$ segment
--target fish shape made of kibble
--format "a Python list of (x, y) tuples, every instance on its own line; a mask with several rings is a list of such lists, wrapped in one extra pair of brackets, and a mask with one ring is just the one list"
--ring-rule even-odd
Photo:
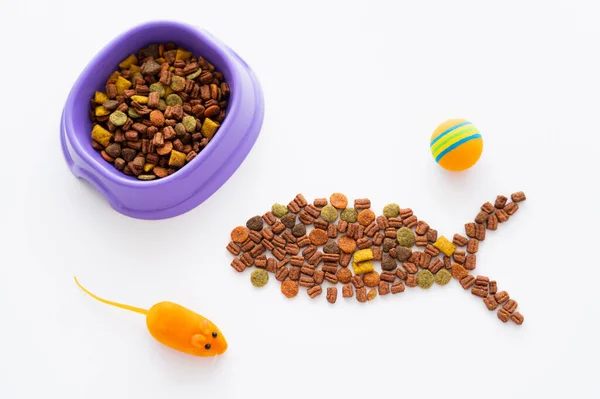
[[(440, 235), (423, 220), (419, 220), (410, 208), (401, 208), (396, 204), (386, 204), (380, 217), (371, 210), (371, 200), (364, 198), (355, 200), (352, 208), (345, 194), (335, 193), (328, 198), (317, 198), (310, 205), (302, 194), (298, 194), (288, 205), (274, 204), (271, 211), (251, 217), (246, 224), (233, 229), (227, 249), (234, 257), (231, 267), (240, 273), (253, 266), (261, 270), (261, 288), (268, 280), (268, 274), (272, 274), (281, 284), (282, 293), (289, 298), (296, 296), (300, 287), (304, 287), (311, 298), (319, 297), (323, 291), (322, 284), (326, 281), (334, 285), (326, 289), (326, 300), (334, 304), (337, 299), (337, 283), (343, 284), (342, 294), (344, 298), (355, 297), (360, 302), (368, 302), (378, 295), (399, 294), (407, 287), (430, 288), (433, 284), (444, 285), (455, 279), (462, 287), (481, 299), (489, 311), (497, 311), (498, 319), (505, 323), (511, 320), (520, 326), (525, 318), (517, 311), (518, 303), (505, 291), (499, 291), (497, 282), (485, 276), (475, 274), (477, 252), (488, 231), (495, 231), (518, 211), (520, 203), (527, 198), (522, 191), (511, 194), (511, 198), (499, 194), (494, 201), (483, 204), (472, 222), (465, 223), (465, 234), (456, 234), (450, 239)], [(381, 273), (375, 270), (374, 261), (381, 261)], [(253, 284), (259, 274), (253, 273)]]

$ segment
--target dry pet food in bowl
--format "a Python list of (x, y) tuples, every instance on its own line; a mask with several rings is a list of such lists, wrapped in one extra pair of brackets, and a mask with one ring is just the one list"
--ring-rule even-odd
[(105, 195), (113, 208), (128, 216), (144, 219), (159, 219), (177, 216), (199, 205), (217, 190), (238, 168), (252, 147), (260, 131), (264, 113), (264, 103), (259, 82), (247, 64), (232, 50), (205, 31), (183, 24), (171, 22), (151, 22), (131, 29), (108, 44), (89, 64), (75, 83), (63, 111), (61, 126), (61, 141), (66, 160), (74, 175), (87, 180)]

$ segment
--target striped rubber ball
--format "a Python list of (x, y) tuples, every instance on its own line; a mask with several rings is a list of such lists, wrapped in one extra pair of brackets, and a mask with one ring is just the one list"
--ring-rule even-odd
[(482, 137), (478, 129), (470, 122), (464, 119), (449, 119), (438, 126), (431, 136), (430, 149), (433, 157), (438, 164), (445, 169), (452, 171), (463, 171), (473, 166), (479, 159), (482, 153), (483, 147), (483, 142)]

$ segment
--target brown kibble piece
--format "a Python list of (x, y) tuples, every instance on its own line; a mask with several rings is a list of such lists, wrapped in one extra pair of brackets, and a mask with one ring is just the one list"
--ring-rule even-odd
[(498, 306), (498, 304), (495, 299), (493, 295), (490, 295), (486, 297), (483, 300), (486, 306), (490, 311), (495, 310)]
[(415, 231), (417, 235), (421, 235), (421, 236), (426, 234), (430, 227), (427, 223), (421, 220), (417, 223)]
[(357, 210), (369, 209), (371, 205), (371, 201), (370, 200), (365, 198), (366, 199), (355, 199), (354, 204), (354, 208)]
[(239, 243), (243, 243), (248, 237), (248, 230), (246, 227), (242, 226), (237, 226), (239, 227), (234, 228), (231, 233), (231, 240), (234, 242)]
[(453, 241), (451, 242), (457, 246), (464, 246), (467, 244), (468, 240), (467, 238), (459, 234), (454, 234)]
[(405, 282), (406, 286), (413, 288), (417, 286), (417, 282), (416, 275), (414, 274), (409, 274), (407, 277)]
[(500, 308), (498, 311), (497, 315), (500, 320), (505, 323), (510, 319), (510, 313), (505, 310), (506, 309)]
[(489, 202), (485, 202), (481, 207), (481, 209), (482, 211), (488, 213), (486, 214), (491, 214), (495, 211), (495, 207)]
[(499, 223), (503, 223), (507, 221), (510, 217), (504, 209), (498, 209), (495, 213), (495, 214), (497, 217)]
[(468, 275), (464, 277), (460, 280), (460, 282), (461, 286), (466, 290), (471, 288), (475, 283), (475, 277), (472, 276), (472, 275)]
[(476, 227), (476, 234), (475, 238), (480, 241), (484, 241), (486, 236), (486, 229), (484, 224), (477, 224)]
[(495, 201), (495, 203), (494, 207), (497, 209), (503, 209), (508, 199), (508, 198), (502, 195), (498, 195)]
[(482, 211), (480, 211), (476, 216), (474, 220), (477, 223), (485, 223), (487, 220), (489, 216), (488, 212)]
[(497, 293), (497, 282), (493, 280), (489, 282), (489, 290), (491, 295), (493, 295)]
[(234, 241), (230, 242), (226, 248), (231, 254), (235, 256), (239, 255), (240, 251), (240, 246), (234, 242), (232, 242)]
[(327, 290), (326, 298), (329, 303), (333, 304), (336, 302), (337, 298), (337, 288), (335, 287), (328, 287)]
[(487, 229), (493, 231), (497, 230), (498, 224), (498, 219), (496, 214), (493, 214), (489, 216), (487, 223)]
[(385, 281), (380, 281), (378, 288), (379, 295), (386, 295), (390, 293), (390, 283)]
[(465, 259), (464, 265), (465, 269), (470, 270), (474, 270), (476, 267), (476, 255), (474, 254), (468, 254)]
[(512, 201), (516, 203), (519, 202), (526, 200), (526, 197), (523, 191), (519, 191), (512, 194), (511, 197)]
[(476, 224), (471, 222), (472, 223), (469, 223), (465, 224), (465, 231), (467, 236), (471, 238), (474, 238), (476, 235)]
[(317, 198), (313, 201), (313, 205), (316, 207), (321, 208), (327, 205), (328, 203), (327, 199), (325, 198)]
[(482, 298), (486, 298), (488, 296), (488, 292), (487, 287), (474, 286), (471, 291), (472, 294), (478, 296)]
[(350, 284), (345, 284), (342, 289), (342, 296), (345, 298), (349, 298), (353, 296), (354, 292), (353, 286)]
[(511, 316), (511, 320), (517, 324), (517, 325), (521, 325), (524, 321), (524, 317), (521, 313), (517, 312), (516, 312)]
[(352, 277), (351, 281), (352, 283), (357, 289), (360, 288), (364, 287), (364, 283), (362, 279), (359, 275), (356, 275)]
[(312, 244), (317, 246), (326, 244), (328, 240), (328, 237), (327, 232), (321, 229), (313, 229), (309, 234), (309, 238)]
[(472, 254), (478, 252), (479, 241), (477, 239), (473, 238), (470, 238), (467, 245), (467, 252)]
[(438, 233), (437, 230), (433, 229), (430, 228), (427, 232), (426, 235), (429, 242), (436, 242), (438, 237)]
[(517, 308), (518, 307), (518, 303), (514, 300), (513, 299), (509, 299), (502, 307), (510, 313), (513, 313)]
[(393, 283), (391, 287), (391, 293), (394, 294), (400, 293), (404, 291), (405, 289), (405, 287), (402, 281), (398, 281), (394, 283)]
[(290, 280), (286, 280), (282, 282), (281, 287), (281, 291), (287, 298), (291, 298), (295, 297), (298, 293), (299, 289), (298, 284), (294, 281)]
[(512, 215), (517, 211), (519, 207), (517, 203), (515, 202), (510, 202), (505, 206), (504, 210), (508, 215)]
[(246, 269), (246, 265), (238, 258), (234, 258), (234, 259), (231, 264), (232, 267), (238, 272), (242, 272)]
[(499, 303), (497, 304), (501, 304), (509, 300), (510, 298), (509, 294), (505, 291), (501, 291), (499, 292), (498, 292), (494, 295), (496, 300)]
[(356, 291), (356, 298), (358, 302), (363, 303), (367, 301), (367, 293), (366, 288), (362, 287), (363, 288), (357, 288)]

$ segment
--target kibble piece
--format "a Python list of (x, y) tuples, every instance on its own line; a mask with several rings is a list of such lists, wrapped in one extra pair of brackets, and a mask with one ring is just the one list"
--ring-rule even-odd
[(397, 268), (397, 264), (395, 259), (389, 256), (384, 256), (382, 260), (381, 265), (382, 270), (388, 271), (392, 271), (396, 269)]
[(345, 284), (342, 289), (342, 296), (345, 298), (349, 298), (353, 296), (354, 292), (353, 286), (350, 284)]
[(326, 298), (329, 303), (333, 304), (336, 302), (337, 298), (337, 288), (335, 287), (328, 287), (327, 290)]
[(476, 296), (478, 296), (482, 298), (486, 298), (488, 295), (488, 291), (487, 287), (474, 286), (471, 291), (472, 294)]
[(505, 207), (504, 210), (508, 215), (512, 215), (517, 211), (519, 207), (517, 203), (515, 202), (510, 202), (512, 203), (508, 203)]
[(311, 288), (308, 289), (307, 292), (310, 298), (312, 299), (322, 294), (322, 289), (320, 285), (316, 285)]
[(401, 227), (397, 232), (397, 240), (399, 245), (405, 247), (410, 248), (414, 245), (415, 241), (415, 235), (413, 231), (409, 228), (405, 227)]
[(274, 203), (272, 207), (271, 211), (273, 215), (279, 218), (281, 218), (287, 214), (289, 212), (286, 206), (278, 203)]
[(366, 209), (370, 208), (371, 204), (370, 200), (365, 198), (366, 199), (355, 199), (354, 204), (354, 208), (358, 210)]
[(379, 295), (386, 295), (390, 293), (390, 283), (385, 281), (380, 281), (379, 285), (378, 286), (378, 291)]
[(470, 270), (474, 270), (476, 267), (476, 255), (474, 254), (468, 254), (465, 259), (464, 264), (465, 269)]
[(375, 271), (372, 262), (369, 260), (366, 261), (357, 262), (353, 262), (353, 270), (355, 275), (357, 275), (371, 272)]
[(281, 217), (281, 221), (284, 225), (286, 227), (291, 229), (292, 228), (296, 225), (296, 215), (293, 213), (287, 213)]
[(327, 205), (328, 203), (326, 198), (317, 198), (313, 201), (313, 205), (316, 207), (321, 208)]
[(486, 222), (489, 216), (487, 212), (483, 211), (480, 211), (476, 216), (474, 220), (477, 223), (481, 224)]
[(415, 230), (416, 234), (421, 235), (425, 235), (428, 231), (430, 227), (427, 223), (423, 221), (419, 221), (416, 226)]
[(402, 281), (398, 281), (394, 283), (393, 283), (391, 287), (391, 293), (394, 294), (400, 293), (404, 291), (405, 289), (405, 287)]
[(452, 266), (452, 277), (460, 281), (464, 278), (469, 275), (469, 271), (462, 266), (455, 262)]
[(491, 295), (493, 295), (497, 293), (497, 282), (493, 280), (489, 282), (489, 290)]
[(526, 200), (526, 197), (523, 191), (519, 191), (512, 194), (511, 195), (511, 200), (515, 203), (520, 202)]
[(498, 209), (495, 214), (497, 217), (499, 223), (503, 223), (509, 220), (510, 217), (504, 209)]
[(363, 276), (363, 281), (366, 287), (375, 287), (379, 284), (380, 280), (380, 278), (379, 273), (378, 273), (374, 271), (366, 273)]
[(113, 136), (113, 134), (99, 125), (94, 125), (93, 129), (92, 130), (92, 139), (103, 146), (103, 147), (107, 147), (110, 143), (110, 140)]
[(389, 252), (391, 249), (396, 247), (396, 240), (389, 238), (384, 238), (382, 245), (382, 250), (385, 252)]
[(498, 307), (498, 304), (495, 299), (493, 295), (490, 295), (485, 298), (484, 297), (484, 302), (489, 311), (494, 310)]
[(340, 210), (344, 209), (347, 207), (348, 203), (348, 199), (344, 194), (340, 193), (335, 193), (330, 196), (330, 201), (332, 206)]
[(455, 251), (453, 255), (454, 261), (460, 264), (464, 264), (465, 260), (465, 251)]
[(471, 288), (475, 283), (475, 277), (472, 276), (472, 275), (468, 275), (464, 277), (460, 280), (460, 282), (461, 286), (466, 290)]
[(510, 318), (510, 313), (504, 309), (502, 308), (500, 308), (497, 313), (498, 318), (503, 322), (506, 323)]
[(521, 325), (524, 321), (524, 317), (520, 312), (516, 312), (511, 316), (511, 320), (517, 324), (517, 325)]
[(413, 251), (409, 248), (407, 248), (399, 245), (395, 247), (396, 251), (396, 257), (400, 262), (404, 262), (408, 260), (411, 256)]
[(362, 287), (356, 289), (356, 298), (358, 302), (363, 303), (367, 301), (367, 293), (366, 288)]
[(281, 292), (288, 298), (292, 298), (296, 296), (298, 294), (299, 290), (298, 284), (294, 281), (290, 280), (286, 280), (282, 282), (281, 287)]
[(417, 266), (414, 263), (410, 262), (404, 262), (402, 265), (403, 267), (408, 273), (413, 274), (417, 272), (418, 270)]
[(418, 246), (424, 247), (428, 245), (428, 240), (426, 236), (421, 236), (417, 235), (415, 239), (415, 245)]
[(322, 251), (326, 254), (339, 254), (340, 250), (338, 246), (335, 241), (335, 240), (330, 239), (324, 246)]
[(448, 284), (451, 279), (452, 276), (450, 272), (446, 269), (440, 269), (435, 275), (435, 282), (439, 285), (443, 285), (441, 286)]
[(358, 262), (357, 263), (365, 261), (372, 260), (373, 258), (373, 251), (370, 249), (363, 249), (365, 250), (360, 250), (354, 253), (354, 262)]
[(510, 313), (513, 313), (517, 308), (518, 307), (518, 303), (514, 300), (513, 299), (509, 299), (502, 307)]
[(231, 233), (231, 240), (234, 242), (239, 243), (243, 243), (248, 237), (248, 231), (246, 227), (242, 226), (237, 226), (239, 227), (234, 228)]
[(417, 280), (417, 285), (421, 288), (426, 289), (430, 288), (433, 284), (435, 279), (433, 274), (428, 270), (420, 270), (417, 274), (416, 276)]
[(347, 236), (343, 236), (339, 238), (338, 243), (339, 248), (344, 252), (349, 254), (353, 252), (356, 248), (357, 244), (355, 240)]
[(400, 210), (399, 204), (391, 203), (386, 205), (383, 209), (383, 215), (387, 218), (393, 218), (398, 217)]
[(127, 115), (124, 113), (118, 110), (116, 110), (110, 114), (109, 121), (115, 126), (123, 126), (127, 121)]
[(499, 303), (497, 304), (501, 304), (509, 300), (510, 298), (509, 294), (505, 291), (501, 291), (499, 292), (498, 292), (494, 295), (496, 300)]
[(246, 227), (251, 230), (257, 231), (261, 231), (263, 227), (263, 221), (262, 217), (257, 215), (249, 219), (246, 224)]
[(438, 234), (437, 230), (433, 229), (430, 228), (427, 232), (426, 235), (429, 242), (436, 242), (438, 238)]
[(377, 290), (374, 288), (373, 288), (369, 290), (367, 294), (367, 300), (370, 301), (374, 299), (377, 295)]
[(355, 223), (357, 220), (358, 212), (353, 208), (345, 208), (345, 209), (341, 211), (341, 213), (340, 218), (344, 221), (348, 223)]
[(185, 163), (186, 159), (186, 154), (173, 150), (172, 149), (171, 154), (171, 155), (168, 162), (169, 166), (174, 167), (183, 167)]
[(382, 247), (374, 247), (372, 248), (373, 256), (373, 260), (377, 261), (381, 261), (382, 260), (383, 252), (381, 248)]
[(498, 224), (498, 219), (496, 214), (493, 214), (489, 216), (487, 223), (487, 229), (493, 231), (497, 230)]
[(344, 284), (346, 284), (350, 282), (352, 277), (352, 272), (347, 268), (341, 268), (336, 273), (338, 281)]
[(477, 239), (471, 238), (473, 239), (469, 239), (467, 246), (467, 252), (472, 254), (478, 252), (478, 248), (479, 242)]
[(459, 234), (454, 234), (453, 241), (451, 242), (457, 246), (464, 246), (467, 244), (468, 240), (467, 238)]
[(205, 138), (212, 139), (212, 138), (216, 132), (220, 125), (219, 123), (214, 121), (207, 117), (204, 120), (200, 131)]
[(338, 217), (338, 213), (337, 209), (330, 205), (326, 205), (321, 209), (320, 214), (323, 219), (324, 220), (330, 223), (333, 223), (337, 218)]
[(364, 226), (368, 226), (369, 225), (375, 220), (376, 216), (374, 212), (369, 209), (363, 209), (365, 210), (360, 211), (358, 215), (357, 214), (357, 219), (360, 225)]
[(269, 277), (267, 272), (265, 270), (261, 269), (255, 269), (251, 274), (251, 283), (256, 287), (261, 287), (265, 286), (268, 282)]
[(498, 195), (495, 201), (495, 205), (494, 205), (496, 209), (503, 209), (508, 199), (508, 198), (502, 195)]
[(417, 282), (416, 275), (414, 274), (409, 274), (406, 279), (405, 284), (406, 282), (406, 286), (413, 288), (417, 286)]
[(484, 241), (485, 240), (486, 232), (486, 228), (484, 224), (477, 224), (476, 227), (476, 234), (475, 238), (480, 241)]
[(469, 223), (465, 224), (465, 231), (467, 236), (471, 238), (475, 238), (476, 234), (476, 223), (470, 222), (472, 223)]
[(323, 245), (328, 241), (328, 237), (327, 232), (321, 229), (313, 229), (309, 234), (309, 238), (312, 244), (317, 246), (322, 245)]

